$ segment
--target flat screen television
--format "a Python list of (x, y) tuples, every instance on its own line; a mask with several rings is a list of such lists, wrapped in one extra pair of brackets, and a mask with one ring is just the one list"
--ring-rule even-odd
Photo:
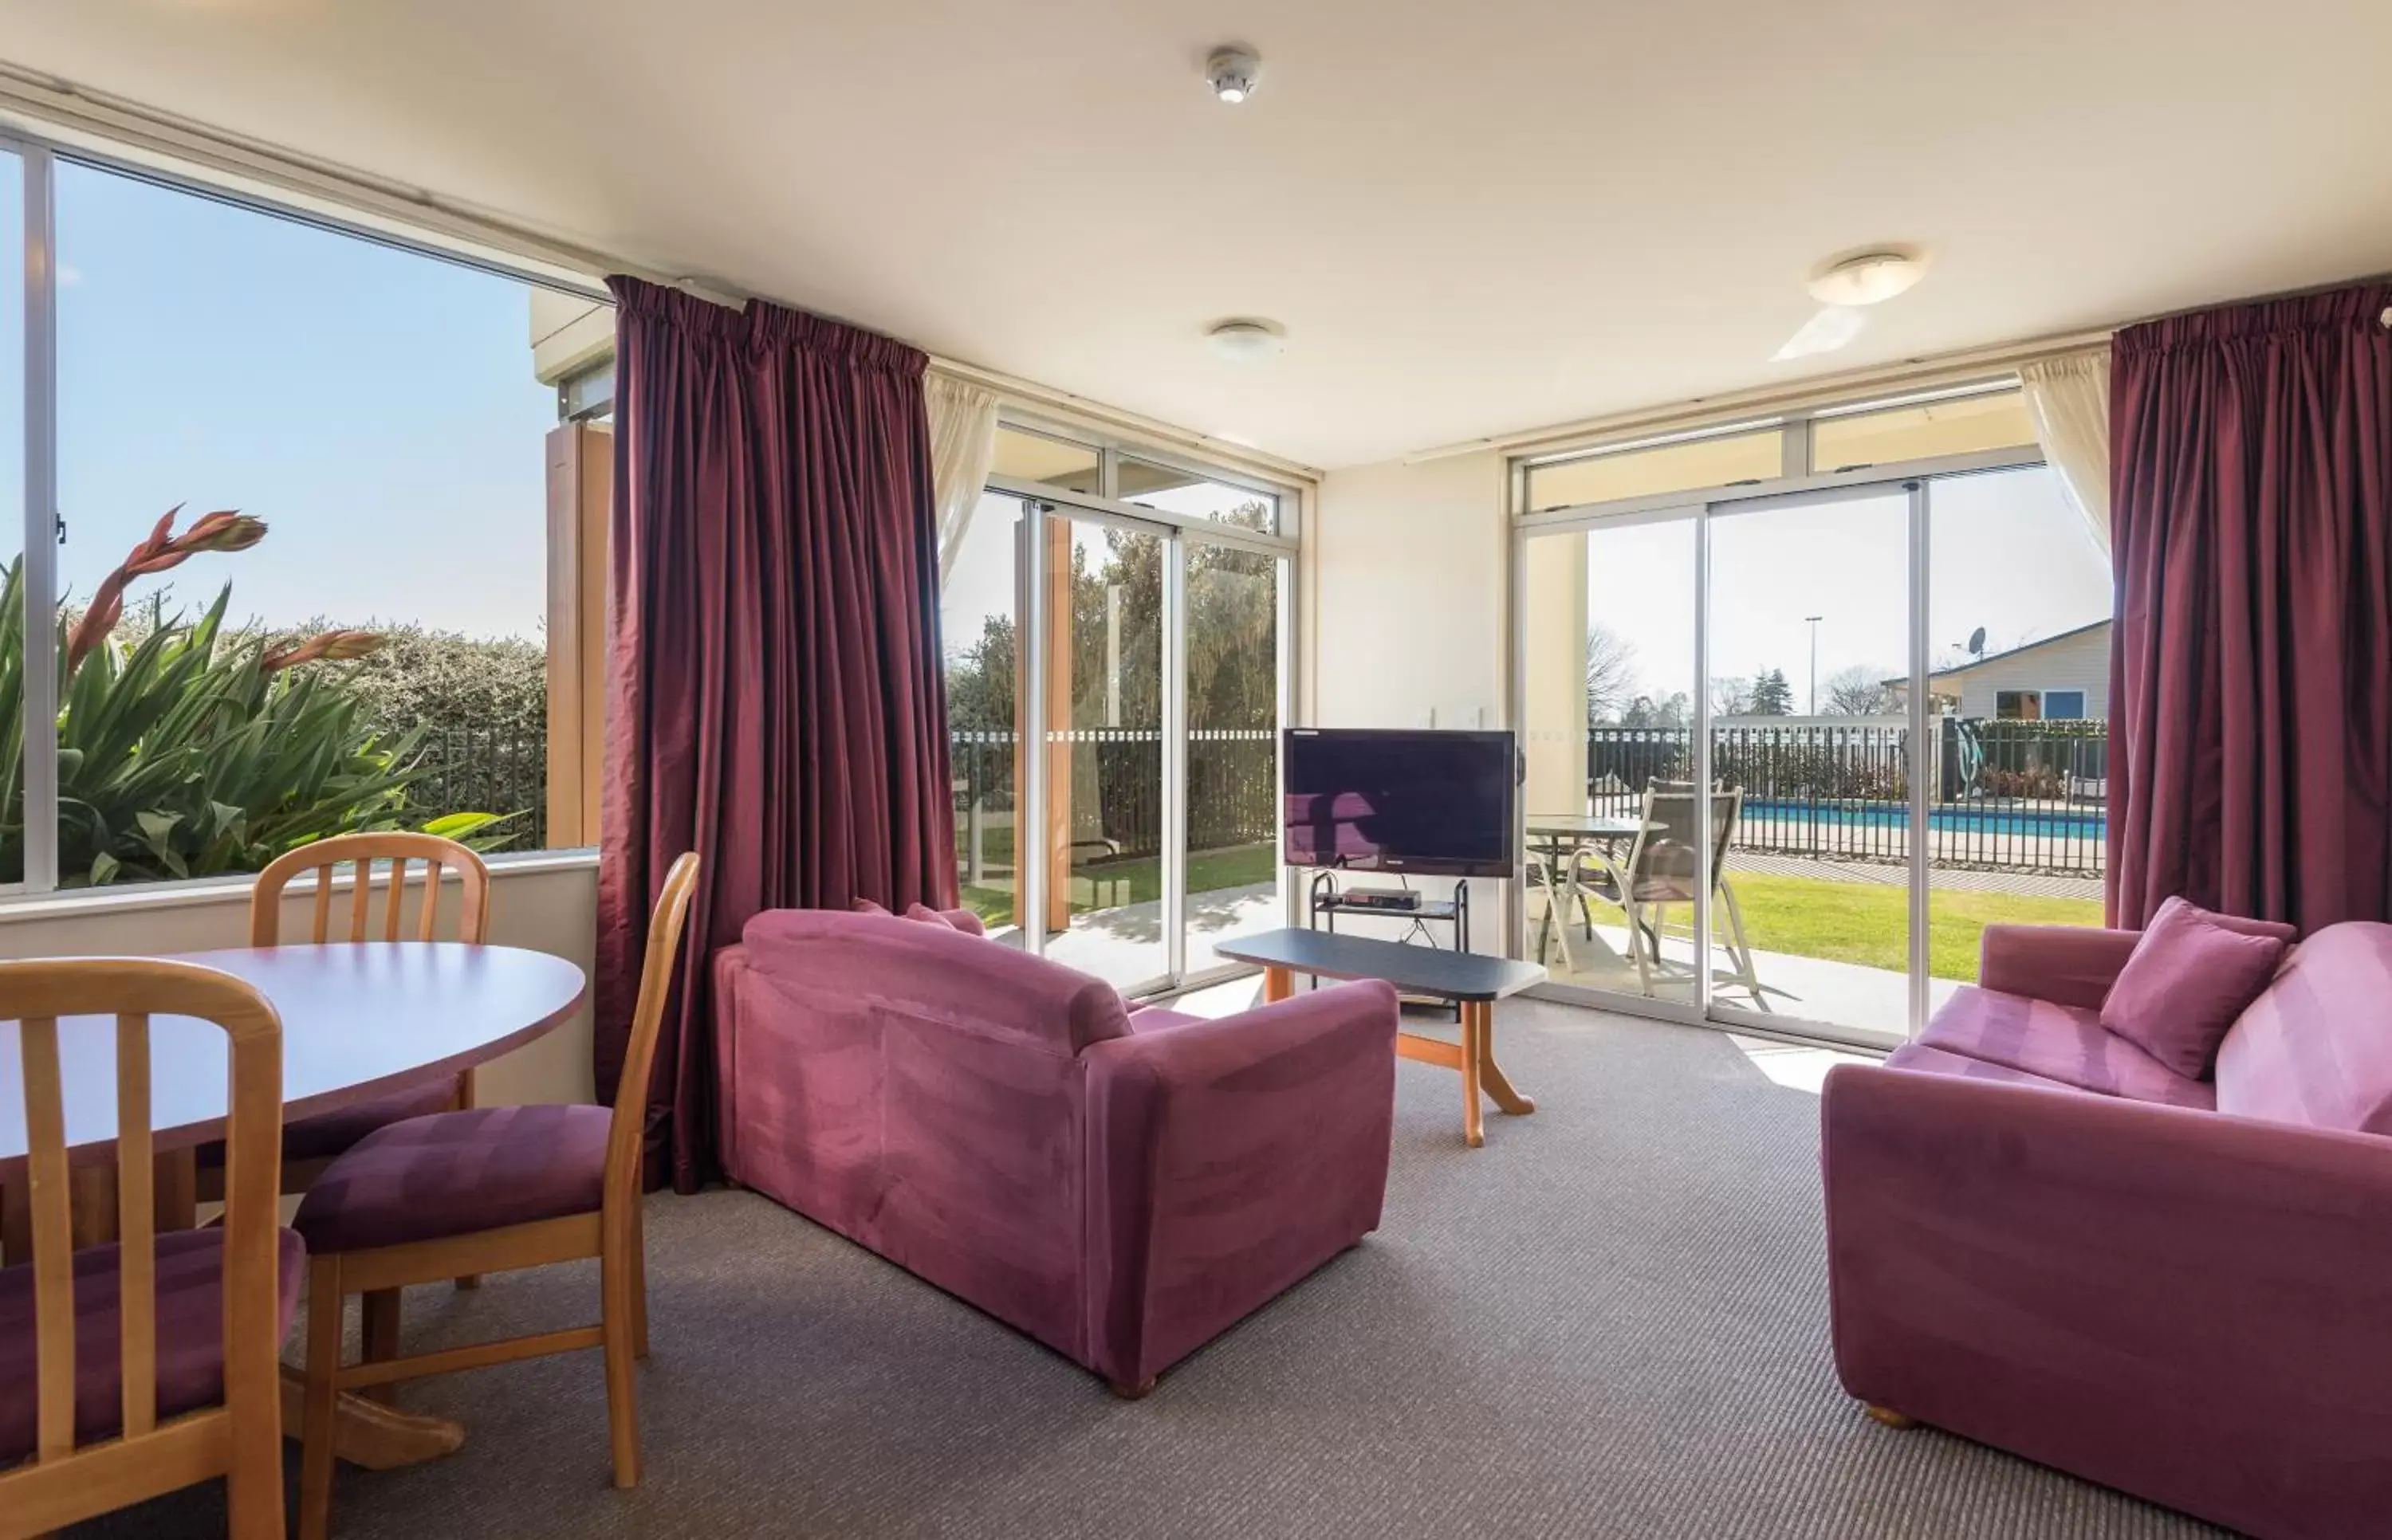
[(1283, 859), (1289, 865), (1450, 876), (1509, 878), (1514, 871), (1514, 796), (1518, 763), (1514, 734), (1508, 731), (1319, 729), (1286, 729), (1283, 738)]

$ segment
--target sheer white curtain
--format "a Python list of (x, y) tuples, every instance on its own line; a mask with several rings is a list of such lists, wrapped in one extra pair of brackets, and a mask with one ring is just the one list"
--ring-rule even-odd
[(999, 401), (995, 394), (976, 385), (933, 371), (924, 379), (924, 395), (930, 436), (934, 498), (937, 508), (939, 570), (942, 581), (951, 574), (973, 512), (994, 462)]
[(2105, 556), (2111, 549), (2110, 352), (2105, 348), (2032, 362), (2021, 369), (2026, 403), (2048, 461), (2058, 471), (2067, 493)]

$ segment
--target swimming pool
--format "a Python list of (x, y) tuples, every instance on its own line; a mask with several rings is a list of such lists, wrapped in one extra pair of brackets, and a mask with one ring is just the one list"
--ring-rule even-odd
[[(1930, 831), (1986, 836), (2103, 840), (2107, 829), (2103, 811), (1971, 807), (1930, 807)], [(1888, 801), (1813, 802), (1786, 799), (1754, 799), (1744, 804), (1744, 816), (1748, 820), (1767, 820), (1827, 826), (1899, 829), (1907, 827), (1910, 810), (1904, 804)]]

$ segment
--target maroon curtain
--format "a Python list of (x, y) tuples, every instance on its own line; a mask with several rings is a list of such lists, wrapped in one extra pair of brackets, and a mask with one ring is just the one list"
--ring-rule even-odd
[(705, 861), (649, 1097), (649, 1169), (693, 1191), (713, 1168), (715, 1119), (708, 959), (757, 912), (773, 908), (955, 902), (944, 701), (938, 640), (936, 537), (919, 351), (819, 317), (759, 303), (739, 313), (640, 281), (617, 277), (618, 389), (609, 617), (611, 631), (596, 956), (595, 1074), (602, 1094), (619, 1078), (653, 897), (673, 858), (694, 848)]
[(2382, 322), (2392, 287), (2376, 283), (2326, 294), (2216, 309), (2127, 329), (2113, 343), (2112, 534), (2117, 601), (2111, 720), (2110, 905), (2112, 925), (2138, 927), (2170, 893), (2232, 912), (2291, 922), (2306, 932), (2344, 918), (2392, 919), (2392, 335)]

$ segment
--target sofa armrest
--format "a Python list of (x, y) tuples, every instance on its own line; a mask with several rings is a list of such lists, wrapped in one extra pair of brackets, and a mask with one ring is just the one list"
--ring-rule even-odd
[(1222, 1019), (1186, 1023), (1088, 1045), (1082, 1056), (1087, 1072), (1090, 1341), (1094, 1366), (1117, 1384), (1138, 1386), (1374, 1229), (1381, 1216), (1391, 1144), (1398, 1012), (1396, 991), (1382, 982), (1330, 987)]
[(1986, 927), (1982, 936), (1980, 985), (1986, 990), (2034, 998), (2062, 1005), (2099, 1010), (2139, 938), (2140, 932), (2071, 926), (1994, 924)]
[(1842, 1066), (1826, 1078), (1822, 1105), (1830, 1294), (1838, 1371), (1851, 1393), (1945, 1429), (2238, 1528), (2288, 1534), (2357, 1533), (2294, 1521), (2296, 1514), (2381, 1512), (2384, 1440), (2392, 1430), (2392, 1269), (2383, 1265), (2392, 1224), (2392, 1140), (2072, 1092), (1876, 1067)]

